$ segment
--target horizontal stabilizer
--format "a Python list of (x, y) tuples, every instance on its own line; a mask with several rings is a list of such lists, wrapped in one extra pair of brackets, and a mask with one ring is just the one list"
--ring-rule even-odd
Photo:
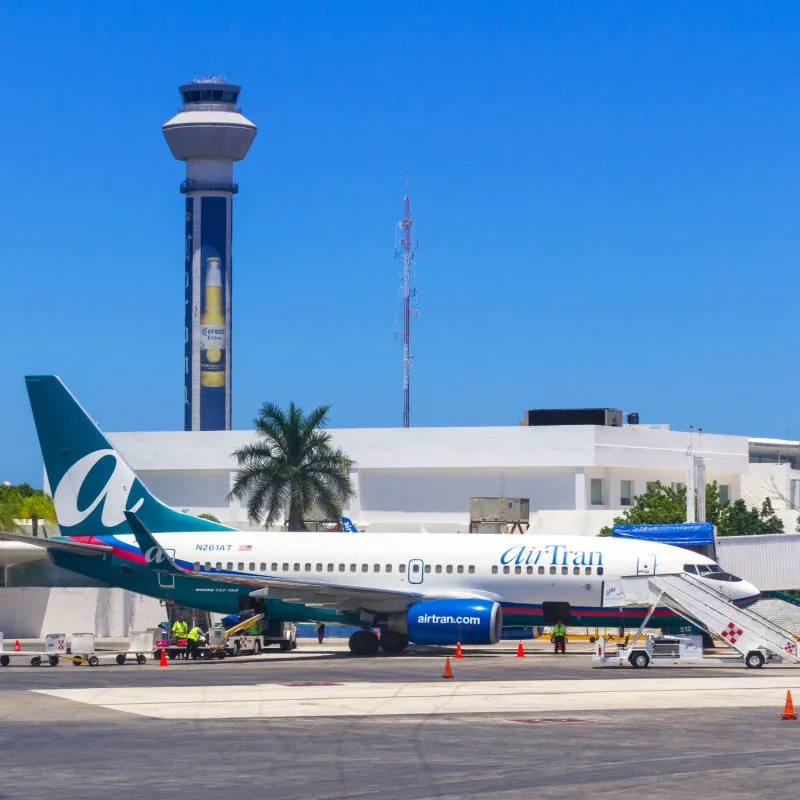
[(113, 548), (109, 546), (77, 542), (64, 538), (52, 538), (34, 537), (22, 534), (0, 532), (0, 540), (14, 541), (32, 545), (47, 549), (54, 549), (77, 554), (93, 556), (103, 555), (112, 552)]

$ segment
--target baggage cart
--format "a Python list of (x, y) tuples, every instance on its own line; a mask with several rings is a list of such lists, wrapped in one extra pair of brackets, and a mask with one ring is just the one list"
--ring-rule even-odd
[(20, 658), (29, 660), (30, 666), (38, 667), (45, 663), (51, 666), (57, 666), (61, 657), (66, 655), (66, 635), (62, 633), (47, 634), (45, 638), (45, 649), (43, 653), (39, 651), (17, 650), (5, 651), (3, 633), (0, 631), (0, 666), (8, 666), (13, 658)]

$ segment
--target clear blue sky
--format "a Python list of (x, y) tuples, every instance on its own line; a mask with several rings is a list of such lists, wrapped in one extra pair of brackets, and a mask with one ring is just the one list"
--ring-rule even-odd
[(331, 426), (399, 426), (402, 418), (402, 351), (393, 334), (399, 306), (393, 249), (406, 175), (413, 188), (420, 315), (414, 329), (413, 425), (514, 425), (528, 407), (611, 406), (640, 412), (641, 420), (727, 433), (800, 438), (797, 359), (798, 233), (800, 226), (800, 6), (792, 3), (643, 2), (191, 3), (18, 2), (4, 2), (0, 40), (5, 68), (0, 150), (3, 154), (2, 291), (5, 347), (0, 372), (0, 480), (41, 482), (41, 460), (24, 388), (25, 373), (58, 373), (106, 430), (181, 430), (183, 417), (183, 164), (173, 161), (159, 129), (179, 108), (178, 84), (195, 76), (222, 75), (242, 85), (241, 106), (260, 129), (247, 160), (238, 166), (234, 219), (234, 428), (249, 427), (262, 401), (332, 404)]

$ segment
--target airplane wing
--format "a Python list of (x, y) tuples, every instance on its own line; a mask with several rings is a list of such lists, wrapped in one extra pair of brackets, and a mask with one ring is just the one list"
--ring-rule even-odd
[(113, 548), (109, 546), (77, 542), (64, 538), (51, 538), (35, 537), (22, 534), (0, 532), (0, 540), (15, 541), (48, 549), (56, 549), (81, 555), (100, 556), (112, 552)]
[(154, 570), (196, 579), (210, 580), (223, 583), (240, 585), (252, 588), (251, 597), (264, 597), (303, 604), (310, 607), (322, 607), (345, 611), (389, 612), (406, 610), (408, 606), (425, 597), (430, 599), (431, 595), (416, 592), (324, 584), (319, 582), (294, 580), (271, 576), (217, 574), (213, 572), (188, 570), (178, 565), (160, 545), (134, 512), (125, 511), (125, 515), (148, 564)]

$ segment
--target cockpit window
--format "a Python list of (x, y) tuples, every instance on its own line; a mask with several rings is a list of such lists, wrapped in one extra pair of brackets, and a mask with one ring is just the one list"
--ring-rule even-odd
[(685, 564), (684, 567), (684, 571), (688, 573), (695, 574), (697, 574), (697, 567), (693, 564)]
[(732, 582), (738, 582), (742, 579), (724, 571), (718, 564), (712, 564), (708, 565), (704, 564), (699, 565), (689, 564), (684, 564), (684, 571), (689, 573), (698, 575), (707, 579)]

